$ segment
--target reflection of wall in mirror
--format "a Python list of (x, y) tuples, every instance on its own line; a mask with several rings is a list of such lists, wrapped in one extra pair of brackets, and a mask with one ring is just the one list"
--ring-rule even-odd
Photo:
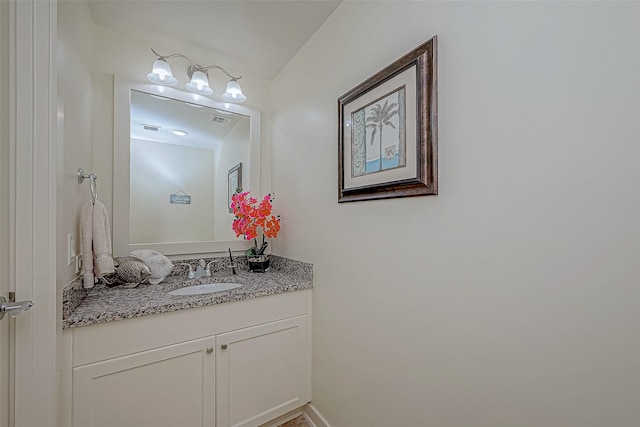
[[(212, 215), (214, 200), (214, 151), (203, 149), (136, 139), (131, 139), (131, 213), (131, 243), (179, 242), (190, 241), (214, 241), (213, 219)], [(191, 204), (170, 204), (170, 194), (176, 193), (179, 189), (191, 195)]]
[(228, 171), (238, 163), (242, 163), (242, 182), (244, 191), (248, 190), (250, 164), (248, 160), (250, 157), (250, 121), (249, 117), (242, 117), (234, 127), (227, 135), (222, 144), (220, 149), (216, 152), (216, 173), (214, 181), (215, 186), (214, 201), (214, 215), (216, 219), (214, 226), (214, 235), (216, 240), (232, 240), (236, 239), (235, 234), (232, 230), (231, 226), (234, 218), (233, 214), (229, 213), (228, 204)]

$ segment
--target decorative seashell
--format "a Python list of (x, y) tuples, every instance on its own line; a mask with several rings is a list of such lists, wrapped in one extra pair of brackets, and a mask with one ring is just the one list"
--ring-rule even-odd
[(128, 285), (128, 287), (134, 287), (146, 280), (151, 275), (151, 271), (149, 268), (144, 262), (136, 260), (128, 261), (121, 264), (116, 268), (116, 279), (118, 282), (122, 282)]
[(172, 262), (167, 257), (156, 251), (152, 250), (136, 250), (131, 253), (132, 256), (140, 259), (150, 268), (151, 274), (149, 281), (150, 284), (160, 284), (166, 276), (171, 272), (174, 266)]
[(125, 256), (123, 257), (118, 257), (114, 258), (114, 263), (116, 268), (117, 267), (127, 262), (133, 261), (137, 261), (144, 262), (144, 260), (138, 257), (132, 256)]

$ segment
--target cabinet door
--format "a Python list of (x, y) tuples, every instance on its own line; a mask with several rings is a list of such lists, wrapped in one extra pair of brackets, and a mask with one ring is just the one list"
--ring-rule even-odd
[(73, 369), (73, 426), (78, 427), (148, 427), (169, 426), (192, 427), (213, 427), (215, 423), (215, 351), (215, 338), (211, 337), (186, 342), (79, 367)]
[(307, 403), (306, 391), (307, 371), (306, 347), (307, 333), (306, 326), (307, 316), (300, 316), (254, 327), (239, 330), (217, 336), (216, 361), (216, 377), (217, 403), (216, 407), (217, 427), (246, 427), (259, 425)]

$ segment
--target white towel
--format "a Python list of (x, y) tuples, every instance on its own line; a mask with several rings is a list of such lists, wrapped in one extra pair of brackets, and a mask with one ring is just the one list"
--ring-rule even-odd
[(111, 236), (107, 211), (105, 206), (100, 202), (96, 200), (95, 204), (90, 202), (82, 208), (80, 219), (80, 225), (82, 237), (83, 259), (83, 267), (84, 271), (83, 280), (85, 288), (90, 288), (94, 286), (95, 278), (100, 278), (115, 271), (112, 256)]
[(80, 216), (80, 222), (81, 238), (83, 257), (83, 283), (85, 288), (91, 288), (94, 286), (93, 263), (92, 233), (93, 215), (94, 204), (90, 202), (82, 208)]

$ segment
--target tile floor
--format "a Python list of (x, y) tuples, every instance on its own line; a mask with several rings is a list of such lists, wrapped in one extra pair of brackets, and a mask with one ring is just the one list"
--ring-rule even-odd
[(303, 415), (300, 415), (300, 416), (281, 425), (280, 427), (310, 427), (310, 425), (306, 420)]

